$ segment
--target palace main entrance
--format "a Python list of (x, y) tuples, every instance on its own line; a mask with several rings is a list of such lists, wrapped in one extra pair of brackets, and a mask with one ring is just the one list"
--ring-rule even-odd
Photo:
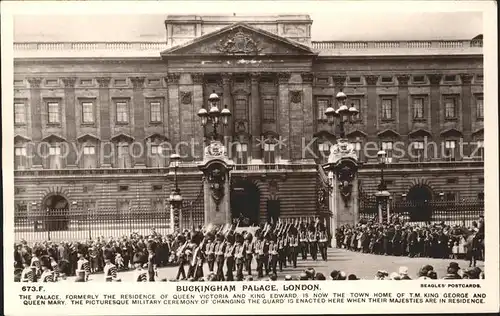
[(246, 226), (257, 225), (259, 224), (260, 202), (260, 194), (259, 190), (255, 184), (249, 181), (240, 180), (234, 183), (231, 189), (231, 213), (232, 221), (240, 219), (240, 226)]
[(50, 195), (45, 198), (42, 205), (46, 218), (44, 221), (45, 224), (44, 227), (46, 231), (58, 231), (67, 230), (69, 225), (69, 204), (68, 200), (64, 197), (60, 195)]
[(411, 221), (429, 221), (432, 216), (432, 209), (431, 202), (433, 199), (433, 195), (431, 189), (427, 186), (423, 185), (419, 185), (413, 187), (409, 190), (407, 195), (407, 199), (410, 204), (409, 210), (408, 211)]

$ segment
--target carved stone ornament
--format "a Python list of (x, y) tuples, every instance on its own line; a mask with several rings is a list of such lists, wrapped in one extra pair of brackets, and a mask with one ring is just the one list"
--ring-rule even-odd
[(193, 83), (194, 84), (203, 84), (203, 74), (201, 73), (195, 73), (191, 74), (191, 75)]
[(304, 73), (301, 75), (303, 83), (312, 83), (314, 78), (314, 74), (312, 73)]
[(227, 154), (225, 146), (220, 142), (218, 141), (214, 141), (209, 144), (209, 145), (205, 147), (205, 158), (222, 158), (227, 157)]
[(397, 78), (399, 85), (408, 85), (409, 79), (410, 81), (410, 75), (404, 74), (400, 75), (397, 75)]
[(72, 77), (65, 77), (67, 78), (62, 78), (63, 83), (66, 88), (70, 88), (74, 87), (76, 82), (76, 78)]
[(365, 79), (368, 85), (376, 85), (378, 81), (379, 77), (378, 75), (369, 75), (365, 76)]
[(231, 34), (225, 38), (221, 39), (216, 47), (216, 49), (222, 53), (235, 54), (258, 54), (262, 49), (259, 42), (253, 39), (250, 35), (245, 33), (240, 29), (235, 33)]
[(349, 205), (353, 185), (352, 185), (355, 175), (355, 168), (346, 163), (338, 168), (336, 173), (339, 186), (340, 192), (341, 197), (346, 207)]
[(318, 192), (318, 205), (319, 209), (324, 210), (328, 210), (329, 206), (328, 205), (328, 196), (329, 192), (327, 188), (320, 188)]
[(192, 96), (191, 92), (181, 92), (181, 103), (184, 104), (191, 104), (192, 100)]
[(472, 82), (473, 76), (472, 74), (464, 73), (462, 74), (460, 74), (461, 79), (463, 84), (470, 84)]
[(42, 81), (42, 78), (34, 77), (36, 78), (28, 78), (28, 81), (32, 89), (33, 88), (39, 88)]
[(289, 82), (291, 75), (290, 73), (280, 72), (282, 73), (278, 73), (278, 80), (279, 84), (287, 84)]
[(218, 206), (220, 202), (224, 196), (225, 171), (222, 166), (216, 165), (212, 169), (208, 170), (207, 176), (207, 180), (210, 186), (211, 191), (211, 195), (213, 199), (217, 206)]
[(98, 83), (100, 88), (105, 88), (109, 87), (109, 86), (111, 79), (110, 77), (101, 77), (97, 78), (97, 80)]
[(180, 74), (178, 73), (168, 73), (166, 79), (168, 84), (176, 84), (178, 83), (180, 78)]
[(336, 75), (332, 77), (333, 81), (334, 82), (336, 86), (342, 86), (344, 85), (346, 80), (346, 76), (342, 75)]
[(293, 103), (301, 103), (301, 91), (290, 91), (290, 101)]
[(143, 87), (145, 81), (145, 77), (132, 77), (131, 80), (132, 83), (134, 88), (139, 88)]
[(337, 163), (340, 159), (345, 158), (349, 158), (353, 159), (357, 162), (357, 155), (353, 144), (349, 143), (346, 139), (339, 139), (337, 143), (330, 148), (332, 148), (329, 157), (328, 162), (331, 163)]
[(430, 83), (434, 85), (438, 85), (440, 83), (442, 76), (441, 74), (429, 74), (428, 76)]

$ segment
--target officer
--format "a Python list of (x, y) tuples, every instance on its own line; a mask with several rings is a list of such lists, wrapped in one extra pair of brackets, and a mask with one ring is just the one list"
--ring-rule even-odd
[(253, 257), (254, 249), (253, 237), (251, 233), (247, 233), (245, 236), (244, 247), (245, 245), (245, 267), (246, 271), (249, 276), (252, 275), (252, 268), (251, 266)]

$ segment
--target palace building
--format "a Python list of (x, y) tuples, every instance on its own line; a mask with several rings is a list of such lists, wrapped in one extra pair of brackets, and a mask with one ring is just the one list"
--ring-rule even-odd
[(168, 209), (168, 197), (173, 187), (174, 173), (169, 163), (169, 155), (175, 151), (183, 157), (177, 172), (178, 183), (193, 221), (203, 220), (202, 175), (195, 164), (202, 158), (204, 138), (211, 137), (212, 129), (202, 127), (197, 113), (200, 108), (207, 107), (208, 97), (214, 90), (221, 98), (221, 107), (227, 106), (232, 114), (227, 127), (218, 131), (225, 136), (230, 155), (237, 165), (231, 173), (231, 205), (235, 218), (241, 213), (256, 223), (272, 217), (310, 217), (328, 212), (317, 165), (326, 162), (330, 145), (338, 135), (338, 126), (329, 126), (324, 113), (328, 106), (338, 107), (334, 98), (341, 89), (360, 113), (346, 127), (346, 137), (355, 144), (362, 166), (359, 171), (361, 198), (372, 197), (380, 180), (380, 168), (376, 153), (383, 148), (389, 157), (383, 174), (393, 199), (454, 200), (482, 200), (484, 195), (483, 158), (483, 60), (482, 37), (459, 40), (343, 41), (315, 41), (311, 36), (312, 21), (308, 15), (282, 15), (264, 17), (218, 16), (168, 16), (161, 28), (165, 28), (165, 41), (93, 42), (47, 42), (27, 41), (14, 43), (14, 70), (15, 188), (16, 218), (20, 220), (55, 209), (77, 209), (97, 213), (101, 210), (114, 210), (117, 217), (137, 209), (149, 209), (160, 213)]

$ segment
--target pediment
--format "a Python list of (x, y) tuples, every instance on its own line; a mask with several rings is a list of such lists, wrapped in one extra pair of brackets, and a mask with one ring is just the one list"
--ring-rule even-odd
[(125, 142), (129, 142), (129, 143), (134, 141), (134, 138), (131, 136), (127, 134), (123, 133), (119, 133), (111, 138), (111, 141), (115, 142), (119, 142), (121, 141)]
[(454, 128), (450, 128), (450, 129), (445, 130), (441, 132), (441, 136), (446, 137), (462, 137), (463, 135), (460, 131)]
[(336, 138), (336, 136), (330, 132), (323, 130), (316, 132), (313, 136), (318, 138), (320, 139), (334, 141)]
[(313, 56), (317, 54), (310, 47), (288, 39), (276, 35), (267, 31), (240, 22), (194, 39), (183, 44), (173, 47), (161, 52), (161, 56), (164, 58), (180, 56), (204, 56), (211, 55), (218, 56), (222, 55), (227, 56), (256, 56), (279, 55), (294, 55)]
[(168, 137), (162, 134), (158, 133), (154, 133), (146, 137), (146, 140), (155, 141), (157, 140), (162, 141), (168, 141)]
[(77, 136), (77, 140), (81, 142), (90, 141), (100, 141), (100, 139), (95, 135), (88, 133), (81, 135), (78, 138)]
[(66, 139), (61, 136), (60, 136), (56, 134), (50, 134), (42, 139), (42, 141), (47, 142), (66, 142)]
[(400, 134), (395, 131), (391, 129), (387, 129), (383, 131), (382, 131), (377, 134), (379, 138), (396, 138), (400, 137)]
[(472, 136), (476, 137), (483, 136), (484, 134), (484, 128), (480, 128), (476, 130), (472, 133)]
[(359, 137), (362, 138), (366, 138), (367, 136), (367, 134), (362, 131), (358, 130), (355, 130), (351, 132), (347, 134), (346, 133), (346, 137), (350, 139), (354, 139)]
[(432, 137), (432, 135), (428, 130), (422, 129), (418, 129), (409, 133), (409, 136), (414, 138), (419, 137)]
[(16, 134), (14, 137), (14, 143), (30, 142), (31, 140), (31, 139), (27, 137), (22, 135)]

